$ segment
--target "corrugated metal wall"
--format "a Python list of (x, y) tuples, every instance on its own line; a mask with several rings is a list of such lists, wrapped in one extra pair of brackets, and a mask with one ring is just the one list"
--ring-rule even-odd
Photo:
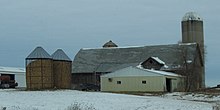
[[(164, 76), (150, 76), (136, 77), (132, 76), (134, 77), (112, 77), (110, 82), (109, 78), (105, 77), (101, 77), (101, 91), (122, 92), (165, 92), (167, 91), (166, 86), (166, 77)], [(178, 78), (178, 77), (174, 79), (171, 79), (172, 85), (171, 83), (172, 90), (170, 91), (181, 91), (180, 89), (184, 86), (181, 81), (182, 78)], [(121, 84), (117, 84), (118, 81), (121, 81)], [(143, 84), (142, 81), (146, 81), (146, 84)]]

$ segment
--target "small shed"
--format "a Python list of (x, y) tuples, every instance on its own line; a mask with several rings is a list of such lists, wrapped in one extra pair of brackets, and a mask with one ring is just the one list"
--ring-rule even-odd
[(21, 88), (26, 88), (26, 82), (25, 69), (23, 68), (7, 67), (4, 67), (0, 66), (0, 76), (5, 76), (3, 75), (7, 76), (11, 76), (10, 77), (11, 80), (15, 80), (18, 84), (18, 86), (16, 87)]
[(184, 87), (184, 77), (180, 75), (175, 74), (170, 72), (161, 71), (146, 69), (142, 68), (142, 66), (136, 66), (138, 67), (129, 66), (131, 67), (124, 68), (111, 73), (107, 74), (101, 76), (101, 91), (114, 92), (166, 92), (181, 91), (185, 91), (181, 89), (185, 88)]

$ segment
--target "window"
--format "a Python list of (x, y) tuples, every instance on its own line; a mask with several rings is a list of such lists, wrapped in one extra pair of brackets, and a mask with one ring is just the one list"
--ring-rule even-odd
[(117, 84), (121, 84), (121, 81), (117, 81)]
[(153, 62), (151, 59), (150, 61), (149, 61), (151, 65)]
[(112, 82), (112, 78), (108, 78), (108, 81), (111, 82)]
[(146, 83), (145, 79), (143, 82), (142, 80), (142, 84), (146, 84)]

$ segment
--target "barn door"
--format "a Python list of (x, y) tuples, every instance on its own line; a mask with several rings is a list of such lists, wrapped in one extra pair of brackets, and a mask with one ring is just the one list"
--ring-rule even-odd
[(172, 80), (170, 78), (166, 78), (166, 86), (167, 92), (172, 92)]

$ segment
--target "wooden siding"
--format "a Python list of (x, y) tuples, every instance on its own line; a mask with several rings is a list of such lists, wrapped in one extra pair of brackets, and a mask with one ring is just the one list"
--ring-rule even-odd
[(53, 68), (52, 69), (53, 65), (52, 60), (38, 59), (40, 60), (33, 61), (28, 64), (26, 68), (26, 75), (27, 89), (29, 90), (33, 90), (48, 89), (52, 89), (54, 86), (53, 82), (54, 84)]
[(58, 89), (70, 89), (71, 87), (71, 62), (65, 61), (53, 61), (53, 65), (54, 81), (54, 86)]
[(100, 73), (73, 73), (72, 76), (72, 84), (73, 88), (78, 85), (81, 84), (87, 83), (90, 84), (100, 85)]
[(149, 69), (161, 70), (159, 69), (164, 65), (159, 64), (158, 62), (151, 58), (148, 59), (141, 64), (144, 68)]

